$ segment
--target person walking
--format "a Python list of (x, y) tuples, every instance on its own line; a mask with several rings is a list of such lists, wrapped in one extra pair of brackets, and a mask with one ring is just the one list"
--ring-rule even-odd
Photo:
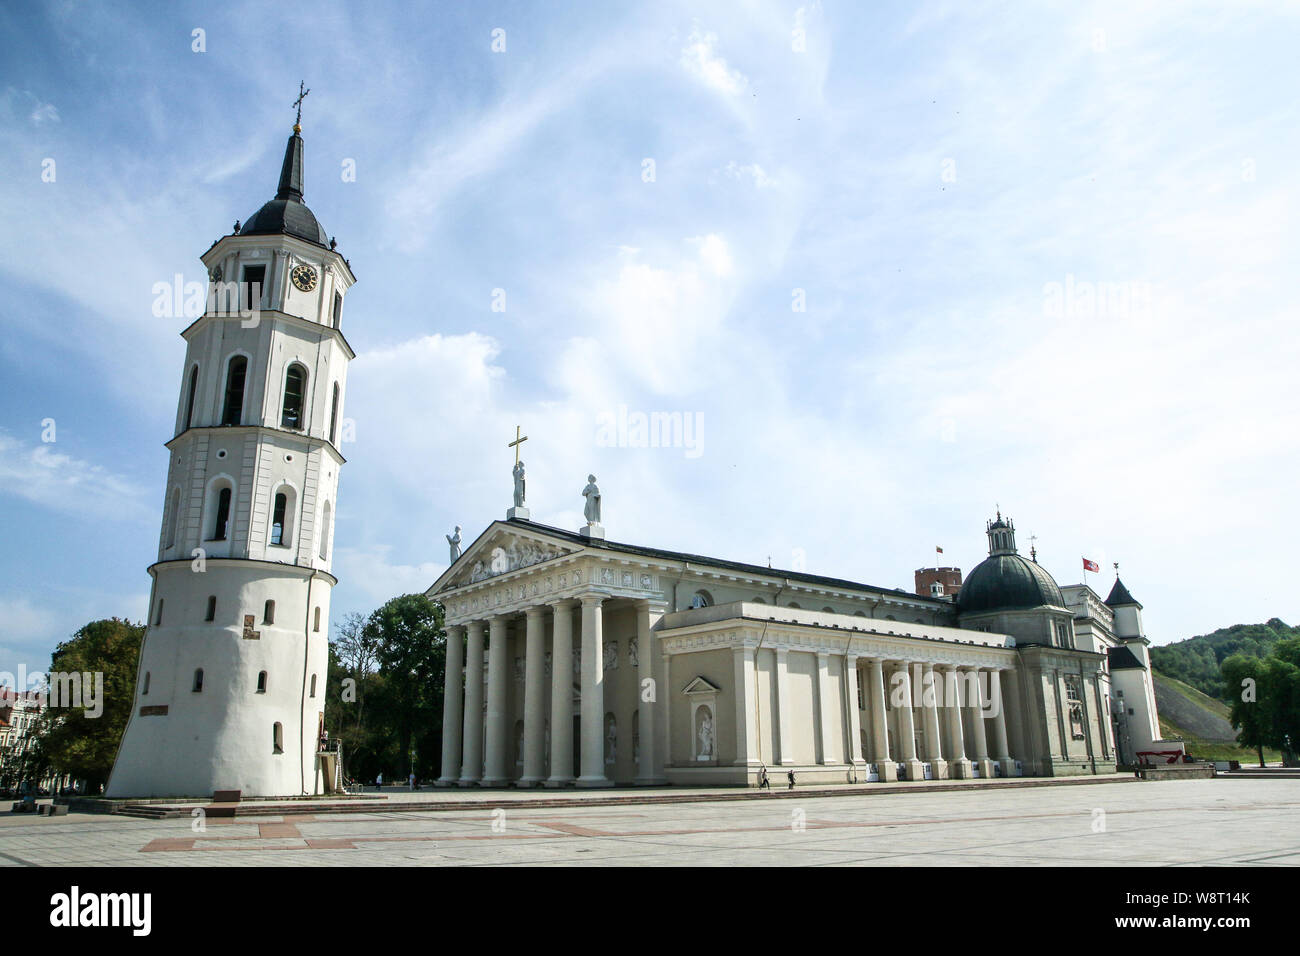
[(383, 776), (382, 772), (377, 774), (376, 781), (376, 785), (377, 791), (382, 790), (383, 782)]

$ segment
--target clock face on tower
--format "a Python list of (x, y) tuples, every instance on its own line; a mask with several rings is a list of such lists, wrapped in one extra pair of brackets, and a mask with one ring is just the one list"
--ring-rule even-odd
[(308, 265), (303, 264), (295, 267), (291, 274), (292, 281), (297, 288), (305, 292), (310, 292), (315, 288), (317, 280), (317, 275), (314, 269)]

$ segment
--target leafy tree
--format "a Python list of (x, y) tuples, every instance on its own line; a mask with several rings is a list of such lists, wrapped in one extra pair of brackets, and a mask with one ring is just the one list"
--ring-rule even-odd
[(1223, 661), (1222, 676), (1231, 704), (1230, 720), (1238, 732), (1238, 742), (1257, 749), (1261, 766), (1265, 765), (1263, 747), (1280, 748), (1288, 757), (1292, 756), (1300, 739), (1300, 638), (1278, 641), (1265, 658), (1236, 654)]
[[(116, 618), (90, 622), (76, 632), (69, 641), (59, 644), (52, 656), (51, 674), (91, 674), (92, 687), (96, 674), (102, 674), (102, 713), (95, 717), (86, 707), (52, 706), (45, 711), (38, 729), (38, 759), (55, 770), (86, 781), (87, 792), (96, 793), (100, 785), (106, 783), (133, 705), (137, 665), (145, 626)], [(82, 703), (87, 701), (84, 687)]]

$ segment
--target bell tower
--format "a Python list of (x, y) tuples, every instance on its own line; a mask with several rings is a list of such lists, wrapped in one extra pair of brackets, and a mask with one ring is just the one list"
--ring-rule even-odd
[(170, 456), (157, 561), (148, 568), (153, 585), (132, 710), (107, 789), (108, 796), (209, 796), (216, 790), (241, 790), (245, 796), (322, 793), (329, 781), (318, 765), (318, 742), (324, 714), (332, 559), (347, 367), (354, 355), (341, 330), (344, 301), (356, 278), (304, 201), (304, 142), (297, 122), (286, 146), (275, 196), (200, 256), (210, 278), (206, 312), (181, 333), (186, 343), (173, 438), (166, 443)]

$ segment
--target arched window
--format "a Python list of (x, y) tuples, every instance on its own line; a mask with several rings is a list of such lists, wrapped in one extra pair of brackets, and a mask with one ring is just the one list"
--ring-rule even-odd
[(146, 696), (149, 692), (151, 680), (151, 672), (145, 672), (141, 694)]
[(791, 602), (786, 606), (791, 609), (801, 609), (801, 606), (795, 602)]
[(833, 607), (828, 606), (824, 606), (821, 610), (826, 613), (836, 613)]
[(323, 508), (321, 526), (319, 534), (319, 557), (323, 559), (327, 558), (328, 552), (332, 510), (330, 503), (326, 501)]
[(269, 625), (274, 624), (275, 606), (275, 600), (266, 600), (264, 607), (264, 616), (263, 623)]
[(314, 619), (313, 632), (319, 632), (320, 630), (321, 609), (318, 605), (314, 610)]
[(332, 402), (330, 424), (330, 443), (337, 445), (337, 419), (339, 407), (340, 395), (340, 385), (336, 382), (333, 387)]
[(226, 540), (229, 521), (232, 495), (232, 490), (229, 485), (224, 485), (218, 492), (217, 500), (211, 534), (208, 540), (215, 541), (222, 541)]
[(221, 424), (225, 426), (240, 425), (242, 421), (242, 415), (247, 367), (247, 358), (238, 355), (231, 358), (227, 371), (225, 395)]
[(281, 427), (291, 429), (303, 429), (303, 412), (307, 375), (306, 368), (296, 363), (289, 367), (285, 382), (281, 423)]
[(701, 590), (694, 593), (692, 596), (690, 605), (691, 609), (696, 609), (711, 606), (713, 605), (713, 600), (710, 594), (706, 591)]
[(283, 753), (283, 739), (282, 724), (276, 721), (273, 726), (273, 754), (279, 754)]
[(216, 604), (217, 600), (215, 594), (208, 597), (205, 621), (211, 622), (215, 620)]
[(179, 523), (180, 497), (180, 489), (178, 488), (173, 490), (170, 504), (168, 522), (168, 528), (165, 547), (170, 548), (174, 546), (176, 541)]
[(343, 296), (339, 293), (335, 291), (333, 305), (333, 328), (338, 329), (341, 325), (341, 313), (343, 302)]
[(199, 369), (197, 364), (192, 367), (189, 379), (186, 412), (184, 423), (184, 428), (187, 429), (191, 427), (196, 396), (198, 375)]
[(160, 598), (156, 607), (155, 626), (162, 626), (164, 600)]
[(257, 683), (257, 688), (256, 692), (260, 694), (265, 693), (267, 689), (267, 671), (261, 671), (258, 676)]
[(199, 668), (194, 671), (192, 691), (197, 693), (203, 691), (204, 672), (202, 668)]
[(310, 680), (309, 697), (315, 698), (316, 694), (316, 689), (317, 675), (312, 673)]
[(287, 495), (283, 491), (275, 495), (271, 534), (271, 545), (285, 546), (285, 536), (284, 531), (287, 507)]

